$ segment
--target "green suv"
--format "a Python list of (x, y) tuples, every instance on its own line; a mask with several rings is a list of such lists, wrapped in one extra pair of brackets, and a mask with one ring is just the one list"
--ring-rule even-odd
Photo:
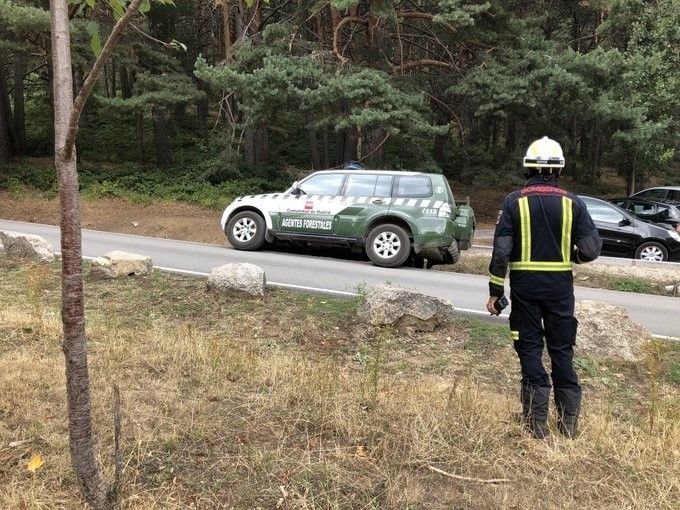
[(456, 263), (462, 250), (469, 249), (473, 239), (475, 226), (474, 211), (467, 205), (456, 205), (450, 186), (443, 175), (412, 172), (361, 170), (327, 170), (314, 172), (282, 193), (238, 197), (225, 209), (221, 221), (221, 226), (232, 246), (241, 250), (257, 250), (267, 242), (279, 240), (350, 247), (359, 250), (363, 249), (374, 264), (384, 267), (398, 267), (413, 257), (427, 259), (428, 263)]

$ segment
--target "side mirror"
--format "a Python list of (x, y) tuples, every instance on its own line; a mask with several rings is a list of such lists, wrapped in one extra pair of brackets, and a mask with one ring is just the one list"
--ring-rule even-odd
[(631, 225), (631, 221), (627, 218), (626, 219), (625, 217), (618, 222), (619, 226), (626, 226)]
[(295, 181), (292, 185), (291, 190), (293, 191), (291, 191), (293, 195), (299, 195), (301, 194), (301, 190), (299, 186), (299, 181)]

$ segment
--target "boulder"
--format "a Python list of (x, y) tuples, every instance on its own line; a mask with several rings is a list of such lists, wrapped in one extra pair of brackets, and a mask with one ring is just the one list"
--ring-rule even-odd
[(454, 313), (454, 308), (451, 302), (412, 291), (386, 284), (380, 284), (368, 288), (365, 297), (358, 310), (358, 316), (372, 325), (388, 325), (413, 331), (433, 331), (436, 327), (449, 321)]
[(0, 231), (0, 244), (3, 246), (7, 256), (14, 258), (22, 258), (42, 262), (51, 262), (55, 259), (53, 248), (45, 239), (40, 236), (9, 231)]
[(208, 289), (220, 292), (241, 292), (253, 295), (264, 295), (266, 280), (265, 272), (261, 267), (248, 263), (233, 263), (220, 266), (212, 269), (209, 275), (207, 285)]
[(98, 278), (116, 278), (124, 276), (139, 276), (151, 274), (153, 267), (151, 257), (119, 251), (113, 251), (95, 259), (91, 263), (90, 276)]
[(651, 339), (651, 334), (646, 328), (631, 320), (626, 310), (618, 306), (594, 301), (584, 300), (576, 303), (575, 314), (579, 322), (577, 333), (577, 341), (576, 352), (591, 354), (603, 357), (618, 358), (630, 361), (635, 361), (639, 359), (641, 347), (646, 342)]

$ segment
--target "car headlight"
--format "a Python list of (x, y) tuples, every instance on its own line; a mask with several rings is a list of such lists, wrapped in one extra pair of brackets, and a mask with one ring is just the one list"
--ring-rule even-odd
[(674, 230), (668, 230), (670, 237), (676, 241), (680, 242), (680, 233)]

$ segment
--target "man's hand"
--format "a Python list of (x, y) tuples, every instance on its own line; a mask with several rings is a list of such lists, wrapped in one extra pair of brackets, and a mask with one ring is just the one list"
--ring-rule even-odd
[(495, 304), (498, 299), (498, 297), (494, 296), (490, 296), (486, 304), (486, 307), (489, 312), (493, 315), (500, 315), (500, 313), (496, 310), (495, 305)]

